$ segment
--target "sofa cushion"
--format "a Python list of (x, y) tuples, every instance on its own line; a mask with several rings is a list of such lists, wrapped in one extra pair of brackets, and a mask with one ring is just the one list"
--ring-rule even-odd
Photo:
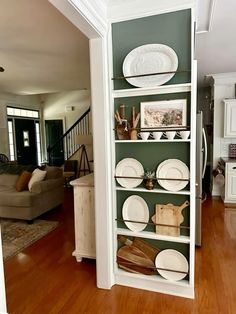
[(20, 175), (14, 174), (5, 174), (5, 173), (0, 175), (0, 186), (15, 187), (16, 182), (19, 176)]
[(32, 191), (32, 185), (36, 182), (38, 182), (43, 181), (46, 175), (46, 171), (41, 170), (39, 169), (35, 169), (32, 174), (32, 175), (28, 184), (29, 191)]
[(33, 194), (28, 191), (23, 191), (19, 193), (20, 192), (16, 191), (15, 187), (10, 188), (10, 186), (7, 190), (3, 191), (0, 190), (0, 206), (9, 206), (14, 207), (12, 206), (21, 207), (29, 207), (33, 206), (34, 196)]
[(46, 174), (46, 178), (45, 178), (46, 180), (51, 179), (56, 179), (62, 177), (62, 169), (59, 167), (50, 166), (46, 165), (47, 166), (43, 169), (47, 172)]
[(36, 194), (43, 193), (47, 192), (61, 186), (63, 186), (63, 179), (61, 176), (61, 179), (54, 179), (44, 180), (39, 182), (35, 182), (32, 186), (31, 192)]
[(16, 182), (16, 185), (15, 186), (17, 191), (19, 192), (24, 190), (28, 190), (28, 184), (32, 175), (32, 173), (28, 171), (23, 171), (18, 178)]

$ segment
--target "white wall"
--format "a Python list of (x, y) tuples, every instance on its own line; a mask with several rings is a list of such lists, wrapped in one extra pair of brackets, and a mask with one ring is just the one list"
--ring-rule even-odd
[[(228, 157), (228, 145), (231, 143), (236, 143), (236, 139), (226, 139), (222, 136), (224, 136), (224, 105), (223, 100), (227, 98), (235, 98), (236, 71), (235, 73), (227, 73), (215, 74), (211, 75), (211, 83), (213, 87), (214, 103), (214, 117), (213, 140), (213, 169), (216, 167), (220, 157)], [(217, 196), (221, 195), (220, 187), (216, 185), (213, 178), (213, 186), (212, 195)]]
[(41, 110), (39, 98), (37, 95), (29, 95), (23, 96), (4, 93), (1, 93), (0, 96), (0, 152), (9, 155), (8, 139), (7, 118), (6, 109), (7, 105), (11, 105), (17, 107), (27, 108), (32, 109), (36, 109)]
[[(75, 90), (77, 91), (72, 91), (41, 95), (41, 100), (43, 111), (43, 120), (52, 119), (63, 119), (65, 124), (65, 131), (70, 128), (83, 113), (89, 108), (91, 103), (90, 96), (90, 90)], [(66, 108), (68, 107), (73, 108), (73, 111), (67, 111)]]

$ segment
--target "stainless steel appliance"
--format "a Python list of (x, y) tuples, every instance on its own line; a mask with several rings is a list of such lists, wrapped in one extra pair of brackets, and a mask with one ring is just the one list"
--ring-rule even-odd
[(197, 246), (201, 246), (202, 240), (202, 233), (201, 229), (202, 221), (202, 204), (203, 198), (202, 181), (204, 177), (206, 169), (207, 159), (207, 147), (206, 134), (203, 125), (203, 113), (198, 111), (197, 115), (196, 126), (197, 124), (196, 131), (196, 224), (195, 243)]

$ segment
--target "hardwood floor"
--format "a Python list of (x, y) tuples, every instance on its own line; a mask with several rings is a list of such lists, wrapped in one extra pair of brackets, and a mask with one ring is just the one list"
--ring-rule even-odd
[(120, 286), (115, 286), (110, 290), (104, 290), (96, 288), (96, 279), (95, 262), (91, 260), (85, 260), (81, 263), (77, 263), (75, 259), (71, 254), (74, 248), (73, 201), (72, 190), (67, 189), (63, 208), (52, 211), (43, 217), (57, 220), (61, 223), (58, 228), (16, 256), (8, 260), (5, 264), (6, 289), (8, 312), (12, 314), (28, 314), (33, 313), (37, 314), (60, 313), (66, 314), (87, 313), (120, 313), (131, 313), (189, 314), (204, 313), (215, 314), (232, 314), (236, 312), (236, 210), (224, 209), (223, 203), (217, 199), (208, 199), (203, 205), (203, 246), (196, 249), (196, 295), (194, 300), (177, 297)]

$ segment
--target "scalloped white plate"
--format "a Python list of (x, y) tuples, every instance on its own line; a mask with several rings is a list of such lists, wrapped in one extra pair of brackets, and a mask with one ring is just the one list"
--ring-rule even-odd
[(179, 191), (183, 189), (189, 183), (189, 179), (190, 175), (187, 165), (180, 160), (178, 159), (168, 159), (159, 164), (159, 165), (156, 172), (156, 177), (159, 178), (182, 179), (186, 179), (186, 181), (170, 180), (157, 180), (160, 185), (161, 186), (165, 189), (169, 191)]
[[(166, 45), (160, 44), (147, 44), (138, 47), (132, 50), (125, 58), (123, 64), (123, 73), (125, 77), (128, 76), (139, 75), (153, 73), (165, 72), (172, 71), (176, 71), (178, 67), (178, 59), (177, 55), (174, 50), (170, 47)], [(138, 87), (149, 87), (161, 85), (169, 81), (176, 73), (165, 74), (139, 77), (131, 78), (125, 78), (131, 85)]]
[[(142, 177), (144, 174), (144, 169), (141, 163), (137, 160), (133, 158), (124, 158), (118, 163), (116, 167), (115, 174), (116, 176), (133, 177)], [(116, 178), (117, 182), (123, 187), (128, 188), (132, 188), (136, 187), (142, 183), (143, 179), (141, 178), (129, 179), (131, 178)]]

